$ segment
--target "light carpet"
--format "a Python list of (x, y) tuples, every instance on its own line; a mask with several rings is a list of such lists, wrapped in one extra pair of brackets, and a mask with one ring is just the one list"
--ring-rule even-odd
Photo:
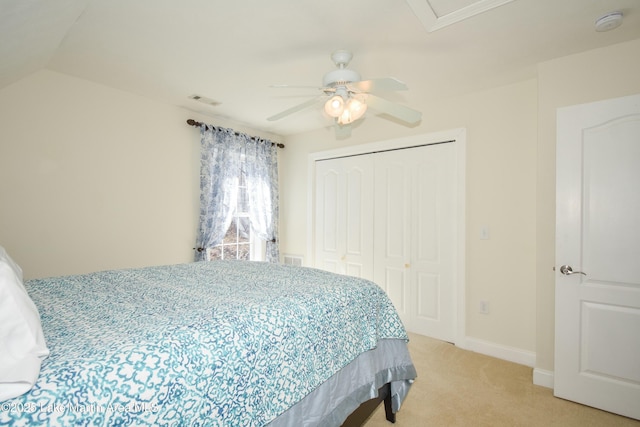
[[(418, 378), (412, 387), (398, 414), (395, 426), (402, 427), (431, 426), (547, 426), (577, 427), (599, 426), (640, 426), (638, 421), (554, 397), (551, 389), (534, 385), (532, 381), (532, 368), (461, 349), (451, 344), (419, 335), (410, 334), (409, 349), (418, 373)], [(385, 420), (383, 404), (363, 425), (367, 427), (390, 427), (394, 425)]]

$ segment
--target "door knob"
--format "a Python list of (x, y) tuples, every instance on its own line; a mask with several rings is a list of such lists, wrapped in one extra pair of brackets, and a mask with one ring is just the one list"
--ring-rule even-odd
[(571, 266), (567, 265), (562, 265), (560, 268), (560, 272), (564, 275), (570, 275), (577, 274), (581, 274), (586, 276), (586, 273), (579, 271), (573, 271)]

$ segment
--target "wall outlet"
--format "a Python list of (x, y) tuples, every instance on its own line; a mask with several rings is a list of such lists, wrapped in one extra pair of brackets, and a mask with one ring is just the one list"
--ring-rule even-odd
[(481, 300), (479, 309), (480, 313), (485, 314), (489, 314), (490, 310), (490, 306), (489, 301), (485, 300)]

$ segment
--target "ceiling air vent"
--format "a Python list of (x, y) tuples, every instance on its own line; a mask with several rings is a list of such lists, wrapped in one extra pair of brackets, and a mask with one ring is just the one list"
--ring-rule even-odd
[(221, 104), (220, 102), (213, 100), (213, 99), (198, 95), (192, 95), (187, 98), (191, 99), (213, 106), (217, 106)]

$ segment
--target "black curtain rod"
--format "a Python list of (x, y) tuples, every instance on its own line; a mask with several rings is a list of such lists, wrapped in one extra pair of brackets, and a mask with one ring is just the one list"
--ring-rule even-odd
[[(188, 119), (187, 122), (190, 126), (199, 127), (206, 124), (196, 121), (192, 119)], [(272, 146), (275, 145), (279, 148), (285, 148), (285, 145), (281, 143), (276, 143), (272, 142)], [(253, 136), (250, 138), (253, 140), (257, 140), (261, 138), (253, 137)], [(240, 135), (240, 133), (236, 132), (235, 131), (235, 135)]]

